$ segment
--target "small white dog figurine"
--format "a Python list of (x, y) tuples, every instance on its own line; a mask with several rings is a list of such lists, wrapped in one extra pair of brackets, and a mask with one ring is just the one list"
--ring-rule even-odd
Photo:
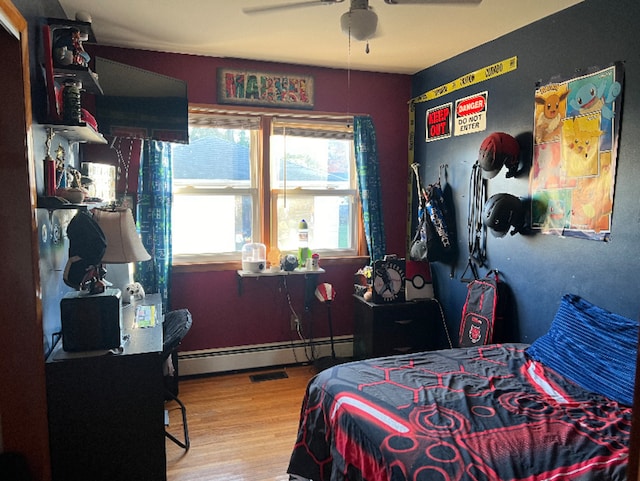
[(126, 286), (126, 291), (129, 296), (131, 300), (139, 300), (145, 298), (145, 292), (143, 286), (138, 282), (134, 282)]

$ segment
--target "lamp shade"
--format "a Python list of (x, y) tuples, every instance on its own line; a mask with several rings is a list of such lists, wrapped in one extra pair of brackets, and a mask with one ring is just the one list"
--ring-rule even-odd
[(94, 218), (102, 230), (106, 239), (107, 244), (105, 253), (102, 258), (103, 263), (111, 264), (126, 263), (149, 260), (151, 257), (143, 245), (137, 231), (131, 210), (127, 208), (117, 208), (113, 209), (96, 209), (94, 212)]
[(367, 8), (363, 9), (353, 9), (345, 13), (341, 17), (341, 28), (344, 33), (359, 41), (367, 40), (375, 34), (377, 26), (378, 18), (375, 12)]

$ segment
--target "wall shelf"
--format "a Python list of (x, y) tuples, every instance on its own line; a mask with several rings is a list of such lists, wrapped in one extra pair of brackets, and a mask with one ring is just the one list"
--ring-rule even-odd
[(61, 135), (68, 139), (71, 142), (79, 142), (103, 144), (107, 144), (107, 141), (102, 134), (93, 129), (90, 125), (83, 123), (76, 125), (71, 125), (60, 122), (52, 123), (45, 124), (45, 127), (50, 128), (56, 133)]
[(98, 202), (78, 203), (64, 202), (63, 198), (56, 196), (39, 196), (37, 199), (37, 203), (36, 207), (49, 210), (50, 211), (62, 209), (73, 209), (86, 210), (96, 208), (103, 207), (108, 203), (104, 202)]
[(75, 28), (83, 33), (87, 34), (88, 38), (87, 43), (96, 43), (96, 39), (92, 29), (92, 23), (78, 20), (73, 20), (57, 18), (52, 18), (47, 18), (47, 22), (51, 29), (64, 28)]
[(87, 204), (65, 203), (60, 197), (52, 196), (42, 196), (37, 198), (37, 208), (41, 208), (49, 210), (66, 209), (87, 209)]
[(82, 82), (82, 89), (86, 92), (92, 94), (103, 95), (103, 90), (99, 83), (98, 75), (91, 70), (90, 68), (78, 65), (70, 65), (66, 67), (61, 67), (57, 66), (53, 68), (53, 76), (55, 80), (62, 84), (67, 80), (76, 80)]

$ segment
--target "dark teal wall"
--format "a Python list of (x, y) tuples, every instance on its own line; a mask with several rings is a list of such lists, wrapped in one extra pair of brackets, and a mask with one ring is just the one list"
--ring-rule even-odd
[[(517, 70), (491, 80), (459, 90), (433, 101), (418, 104), (416, 111), (416, 160), (420, 162), (424, 183), (437, 180), (439, 164), (448, 163), (448, 179), (454, 194), (461, 254), (454, 279), (449, 279), (449, 268), (434, 264), (439, 296), (444, 305), (449, 325), (457, 333), (461, 310), (466, 294), (466, 283), (459, 281), (467, 259), (468, 183), (481, 142), (491, 132), (504, 131), (518, 138), (527, 160), (531, 161), (532, 131), (534, 116), (534, 91), (538, 81), (547, 82), (554, 76), (571, 77), (577, 70), (596, 66), (605, 67), (616, 61), (624, 62), (625, 80), (611, 239), (608, 243), (544, 235), (487, 237), (489, 266), (500, 270), (514, 292), (520, 341), (531, 342), (546, 331), (564, 293), (575, 293), (611, 311), (636, 319), (640, 311), (637, 289), (640, 266), (640, 205), (638, 191), (640, 184), (640, 88), (640, 36), (636, 33), (640, 22), (640, 4), (635, 0), (587, 0), (582, 3), (416, 74), (412, 86), (414, 97), (475, 70), (513, 56), (519, 57)], [(426, 143), (424, 135), (426, 109), (486, 90), (488, 95), (487, 131)], [(488, 183), (488, 195), (504, 191), (523, 198), (528, 198), (528, 172), (516, 178), (505, 179), (505, 169)]]

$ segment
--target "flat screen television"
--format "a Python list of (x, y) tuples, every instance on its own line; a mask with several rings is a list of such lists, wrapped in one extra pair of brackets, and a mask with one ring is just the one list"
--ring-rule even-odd
[(95, 67), (104, 95), (95, 95), (95, 114), (99, 131), (104, 135), (123, 138), (134, 138), (183, 143), (188, 143), (188, 105), (187, 82), (100, 57), (95, 57)]

